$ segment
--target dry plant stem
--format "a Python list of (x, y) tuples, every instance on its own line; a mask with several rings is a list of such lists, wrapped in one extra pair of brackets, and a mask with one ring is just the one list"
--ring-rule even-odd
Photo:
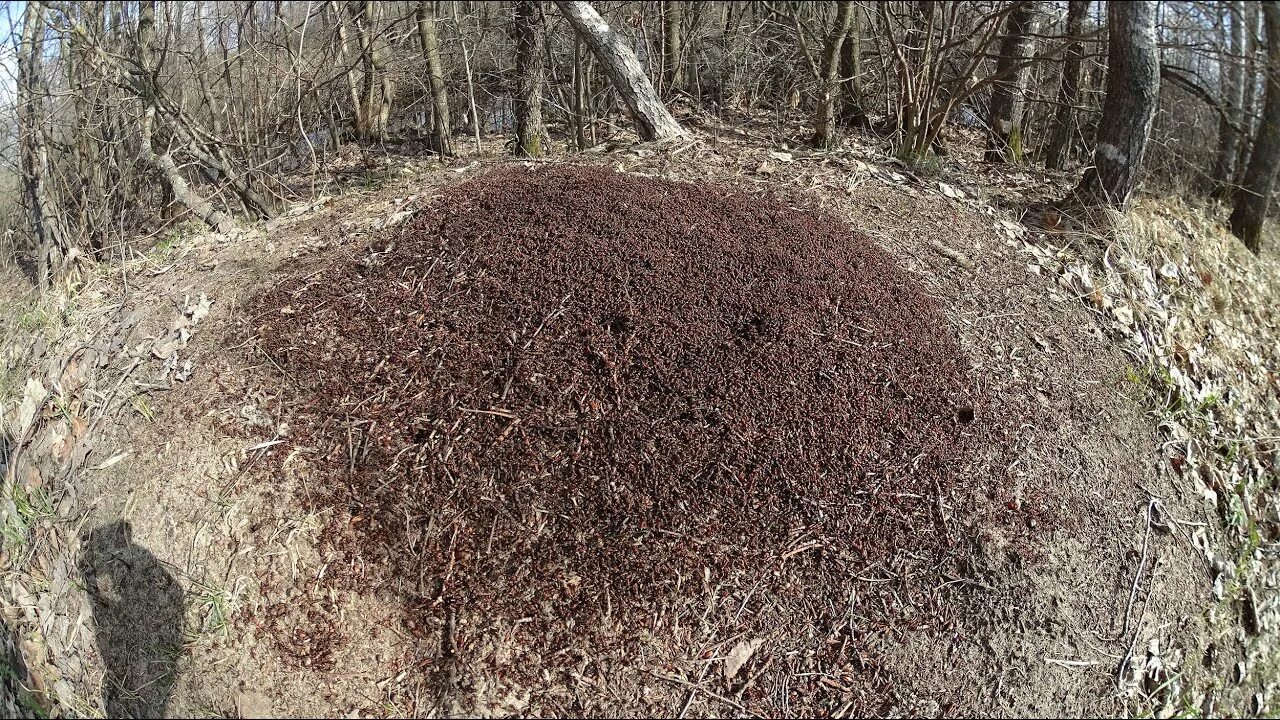
[[(1150, 536), (1153, 523), (1152, 514), (1156, 499), (1150, 498), (1146, 508), (1146, 523), (1140, 563), (1136, 571), (1125, 613), (1125, 618), (1121, 633), (1121, 637), (1128, 635), (1132, 609), (1145, 568), (1147, 561)], [(1146, 613), (1147, 605), (1150, 601), (1151, 593), (1147, 594), (1138, 624), (1128, 645), (1128, 649), (1117, 670), (1117, 686), (1122, 688), (1124, 676), (1135, 649), (1143, 618)]]

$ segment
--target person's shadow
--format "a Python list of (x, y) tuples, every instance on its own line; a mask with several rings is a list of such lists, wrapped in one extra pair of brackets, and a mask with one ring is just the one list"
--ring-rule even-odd
[(132, 542), (131, 525), (126, 520), (99, 526), (82, 537), (79, 567), (92, 605), (97, 644), (106, 668), (103, 689), (105, 709), (109, 717), (163, 717), (176, 679), (178, 660), (181, 654), (184, 623), (184, 593), (172, 576), (150, 551)]

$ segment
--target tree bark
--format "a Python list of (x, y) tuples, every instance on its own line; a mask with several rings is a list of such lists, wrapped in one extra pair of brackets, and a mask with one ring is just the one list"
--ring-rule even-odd
[(635, 121), (640, 139), (646, 141), (668, 139), (685, 136), (685, 132), (663, 104), (634, 54), (587, 1), (556, 0), (556, 5), (574, 27), (575, 31), (590, 48), (609, 76), (614, 87), (627, 106)]
[[(337, 55), (339, 65), (347, 65), (346, 77), (348, 90), (351, 100), (351, 108), (357, 119), (361, 112), (361, 90), (358, 75), (354, 65), (349, 61), (350, 53), (350, 43), (349, 34), (343, 14), (336, 0), (328, 0), (327, 6), (333, 17), (338, 42)], [(231, 88), (231, 82), (228, 76), (227, 87)]]
[(1093, 166), (1087, 169), (1076, 191), (1077, 200), (1087, 205), (1107, 205), (1121, 209), (1125, 208), (1136, 185), (1149, 137), (1159, 95), (1160, 71), (1155, 28), (1158, 3), (1154, 0), (1136, 0), (1132, 2), (1112, 2), (1107, 4), (1109, 45), (1105, 100), (1099, 125)]
[(49, 160), (44, 128), (42, 63), (44, 30), (43, 6), (36, 2), (29, 2), (26, 7), (21, 28), (18, 62), (18, 130), (24, 191), (30, 214), (35, 248), (36, 280), (40, 288), (48, 288), (60, 268), (61, 261), (69, 250), (68, 238), (45, 178)]
[(583, 53), (581, 38), (575, 34), (574, 41), (574, 57), (572, 87), (573, 98), (572, 113), (576, 148), (580, 151), (587, 149), (589, 145), (587, 134), (587, 129), (590, 122), (589, 114), (590, 108), (587, 100), (588, 90), (588, 82), (586, 77), (587, 65), (587, 56)]
[(851, 27), (841, 48), (840, 75), (844, 87), (840, 95), (840, 121), (846, 126), (866, 129), (871, 125), (864, 108), (864, 91), (862, 79), (862, 39), (864, 32), (864, 12), (855, 5)]
[(1045, 155), (1045, 168), (1064, 170), (1071, 153), (1076, 126), (1076, 105), (1079, 99), (1080, 77), (1084, 48), (1083, 37), (1085, 25), (1089, 12), (1090, 0), (1070, 0), (1066, 22), (1065, 35), (1069, 40), (1063, 63), (1061, 81), (1057, 100), (1059, 104), (1056, 110), (1053, 129)]
[(665, 80), (665, 90), (668, 94), (683, 88), (685, 82), (683, 65), (682, 4), (681, 0), (665, 0), (662, 4), (664, 27), (663, 41)]
[(450, 156), (454, 154), (451, 131), (451, 116), (443, 68), (439, 52), (439, 44), (436, 27), (435, 0), (419, 0), (416, 10), (417, 27), (428, 74), (429, 84), (433, 104), (432, 123), (432, 147), (439, 155)]
[(1239, 130), (1244, 113), (1244, 55), (1246, 51), (1244, 32), (1245, 15), (1243, 2), (1237, 0), (1223, 6), (1227, 10), (1223, 20), (1229, 24), (1227, 47), (1232, 55), (1223, 78), (1223, 100), (1225, 115), (1219, 119), (1218, 132), (1219, 139), (1218, 152), (1212, 172), (1212, 177), (1215, 185), (1213, 193), (1216, 197), (1228, 197), (1236, 175), (1236, 169), (1239, 162), (1241, 138)]
[(377, 5), (373, 0), (350, 0), (348, 9), (356, 26), (361, 48), (361, 62), (363, 73), (360, 102), (357, 111), (357, 134), (363, 142), (384, 142), (387, 137), (387, 126), (394, 89), (387, 68), (386, 50), (376, 31), (375, 25)]
[(546, 134), (542, 119), (541, 110), (544, 74), (543, 17), (542, 1), (538, 0), (518, 0), (516, 7), (515, 27), (516, 41), (516, 70), (517, 92), (514, 100), (516, 127), (515, 154), (519, 156), (538, 157), (544, 154), (543, 139)]
[(836, 141), (835, 126), (836, 99), (840, 88), (839, 73), (841, 50), (852, 24), (855, 4), (852, 0), (845, 0), (839, 3), (836, 19), (825, 43), (822, 60), (819, 94), (815, 116), (815, 132), (812, 143), (815, 148), (825, 149), (833, 147)]
[(1259, 64), (1259, 37), (1261, 29), (1262, 14), (1258, 9), (1257, 3), (1245, 3), (1244, 25), (1245, 37), (1245, 56), (1242, 69), (1244, 74), (1243, 112), (1242, 123), (1245, 133), (1239, 139), (1239, 146), (1233, 185), (1238, 186), (1242, 183), (1251, 153), (1252, 143), (1256, 128), (1257, 99), (1256, 94), (1257, 79), (1260, 73)]
[(995, 83), (992, 95), (988, 125), (988, 143), (984, 159), (988, 162), (1021, 162), (1023, 158), (1022, 124), (1025, 111), (1025, 97), (1031, 69), (1029, 62), (1035, 53), (1035, 37), (1041, 17), (1041, 9), (1038, 2), (1022, 1), (1009, 13), (1001, 42), (996, 72), (1002, 79)]
[(1235, 205), (1229, 220), (1231, 231), (1242, 240), (1247, 248), (1256, 254), (1260, 251), (1261, 232), (1270, 201), (1280, 156), (1280, 1), (1268, 0), (1262, 3), (1267, 41), (1268, 63), (1263, 115), (1259, 122), (1253, 148), (1241, 187), (1235, 192)]

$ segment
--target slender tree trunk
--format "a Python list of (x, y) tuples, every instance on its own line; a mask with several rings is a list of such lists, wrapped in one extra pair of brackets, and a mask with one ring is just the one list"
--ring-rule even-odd
[(1021, 162), (1024, 154), (1022, 132), (1027, 87), (1031, 73), (1029, 62), (1035, 53), (1035, 39), (1041, 16), (1041, 9), (1038, 2), (1024, 0), (1017, 3), (1008, 16), (995, 72), (1003, 78), (995, 83), (991, 99), (987, 149), (984, 157), (987, 162)]
[(1158, 3), (1154, 0), (1135, 0), (1131, 2), (1112, 2), (1107, 4), (1109, 45), (1105, 100), (1098, 130), (1093, 166), (1087, 169), (1076, 191), (1077, 199), (1086, 205), (1107, 205), (1122, 209), (1126, 207), (1131, 194), (1136, 186), (1155, 114), (1159, 94), (1160, 72), (1155, 27)]
[(418, 0), (416, 11), (417, 26), (427, 69), (433, 105), (432, 142), (433, 149), (442, 156), (454, 155), (451, 130), (451, 118), (443, 67), (440, 57), (436, 23), (435, 0)]
[[(337, 55), (339, 64), (349, 67), (346, 72), (347, 86), (351, 101), (351, 108), (357, 119), (358, 125), (362, 106), (360, 81), (354, 66), (350, 61), (350, 39), (343, 13), (336, 0), (328, 0), (328, 8), (333, 17), (338, 42)], [(232, 85), (229, 76), (226, 81), (229, 90)]]
[(850, 127), (867, 128), (871, 125), (864, 109), (864, 91), (862, 79), (862, 43), (865, 15), (862, 9), (855, 4), (851, 27), (841, 48), (841, 57), (840, 74), (843, 86), (840, 96), (840, 107), (839, 114), (841, 123)]
[(1071, 153), (1076, 127), (1076, 105), (1079, 100), (1080, 78), (1084, 47), (1083, 38), (1085, 22), (1089, 12), (1090, 0), (1070, 0), (1066, 22), (1065, 34), (1069, 41), (1065, 54), (1053, 129), (1045, 155), (1045, 168), (1064, 170)]
[(642, 141), (669, 139), (684, 136), (685, 132), (663, 104), (634, 54), (587, 1), (556, 0), (556, 5), (573, 26), (575, 31), (591, 49), (609, 76), (614, 87), (630, 111), (636, 123), (639, 136)]
[(1236, 192), (1234, 209), (1228, 221), (1233, 233), (1242, 240), (1247, 248), (1256, 254), (1260, 251), (1261, 232), (1270, 201), (1280, 156), (1280, 1), (1268, 0), (1262, 3), (1267, 40), (1268, 66), (1263, 115), (1259, 123), (1251, 155), (1242, 185)]
[(1228, 197), (1236, 175), (1236, 168), (1239, 161), (1241, 138), (1239, 130), (1244, 114), (1244, 55), (1246, 51), (1244, 25), (1245, 21), (1244, 2), (1237, 1), (1222, 5), (1226, 10), (1222, 18), (1229, 26), (1227, 47), (1232, 55), (1223, 78), (1223, 97), (1225, 116), (1219, 119), (1219, 145), (1212, 176), (1215, 185), (1213, 193), (1216, 197)]
[(832, 148), (836, 143), (835, 124), (836, 99), (840, 88), (839, 73), (841, 50), (852, 24), (855, 4), (852, 0), (840, 1), (834, 24), (829, 34), (823, 51), (819, 93), (815, 117), (815, 132), (812, 143), (815, 148)]
[(377, 4), (372, 0), (351, 0), (347, 6), (356, 26), (361, 48), (361, 63), (363, 71), (360, 102), (357, 113), (357, 133), (363, 142), (384, 142), (387, 137), (387, 126), (394, 89), (391, 79), (387, 71), (387, 52), (376, 31)]
[(685, 83), (683, 62), (682, 11), (682, 0), (665, 0), (662, 4), (664, 27), (663, 41), (665, 80), (665, 90), (668, 94), (682, 89)]
[(158, 173), (171, 196), (186, 207), (197, 217), (219, 232), (229, 232), (237, 226), (234, 219), (191, 191), (169, 153), (157, 153), (153, 145), (154, 127), (159, 93), (157, 84), (158, 70), (155, 55), (155, 12), (156, 0), (144, 0), (139, 6), (137, 59), (141, 77), (137, 82), (138, 93), (143, 103), (143, 117), (140, 126), (140, 154), (143, 160)]
[(581, 151), (589, 147), (587, 129), (590, 122), (586, 72), (587, 68), (587, 58), (582, 50), (582, 42), (580, 36), (574, 35), (573, 99), (573, 106), (575, 141), (577, 149)]
[(516, 5), (515, 30), (517, 47), (516, 60), (517, 91), (515, 99), (516, 131), (515, 155), (537, 157), (543, 155), (543, 139), (545, 135), (541, 112), (544, 73), (543, 16), (542, 2), (538, 0), (519, 0)]
[(1259, 59), (1259, 37), (1261, 30), (1262, 13), (1258, 9), (1257, 3), (1249, 2), (1245, 4), (1244, 26), (1245, 30), (1245, 56), (1242, 69), (1244, 74), (1243, 109), (1242, 125), (1245, 132), (1239, 139), (1239, 146), (1233, 185), (1238, 186), (1243, 182), (1251, 154), (1252, 144), (1256, 129), (1257, 100), (1256, 96), (1257, 80), (1260, 74)]
[(18, 65), (18, 127), (23, 185), (30, 213), (36, 256), (36, 280), (40, 287), (47, 288), (60, 270), (61, 261), (70, 248), (67, 235), (50, 188), (46, 182), (49, 158), (45, 136), (43, 98), (45, 93), (42, 75), (42, 63), (45, 29), (42, 5), (30, 1), (25, 9), (20, 38)]
[[(926, 95), (925, 82), (931, 71), (930, 66), (935, 62), (934, 51), (935, 24), (939, 2), (935, 0), (918, 0), (905, 6), (910, 19), (903, 34), (904, 51), (895, 47), (894, 52), (897, 57), (899, 101), (897, 105), (897, 125), (902, 139), (899, 153), (905, 157), (917, 160), (923, 158), (931, 149), (930, 99)], [(889, 27), (894, 23), (887, 2), (877, 5), (883, 27)]]

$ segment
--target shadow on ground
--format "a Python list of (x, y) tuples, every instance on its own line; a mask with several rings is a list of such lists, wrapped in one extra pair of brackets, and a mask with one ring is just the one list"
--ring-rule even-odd
[(80, 568), (92, 604), (97, 644), (107, 670), (103, 685), (104, 703), (108, 717), (164, 717), (177, 673), (177, 663), (182, 651), (184, 606), (182, 590), (172, 576), (149, 550), (132, 542), (131, 526), (128, 522), (120, 521), (100, 526), (82, 537)]

